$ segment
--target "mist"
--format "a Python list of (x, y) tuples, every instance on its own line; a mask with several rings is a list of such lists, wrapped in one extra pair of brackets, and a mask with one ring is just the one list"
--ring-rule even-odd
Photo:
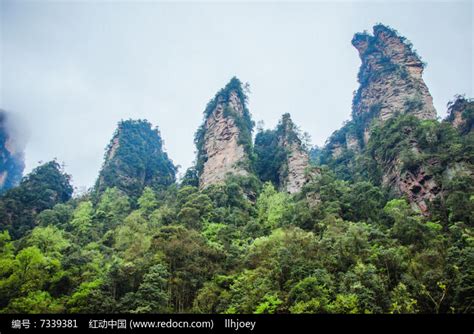
[(0, 122), (8, 138), (8, 150), (15, 152), (24, 152), (30, 137), (30, 130), (27, 122), (21, 114), (15, 113), (10, 112), (0, 109)]
[(10, 113), (0, 109), (0, 194), (17, 185), (20, 181), (25, 167), (24, 154), (24, 150), (28, 140), (28, 130), (26, 127), (26, 123), (18, 114)]

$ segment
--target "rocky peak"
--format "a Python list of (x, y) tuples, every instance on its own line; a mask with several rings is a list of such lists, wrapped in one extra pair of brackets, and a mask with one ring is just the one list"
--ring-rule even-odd
[(289, 193), (295, 193), (301, 190), (304, 185), (308, 181), (306, 175), (306, 170), (309, 166), (309, 155), (303, 148), (302, 143), (298, 135), (298, 129), (291, 119), (290, 114), (287, 113), (282, 116), (277, 133), (279, 134), (278, 143), (286, 153), (286, 164), (283, 165), (280, 172), (280, 180), (281, 184), (280, 187)]
[(2, 110), (0, 110), (0, 194), (15, 186), (20, 182), (25, 165), (24, 164), (24, 153), (25, 139), (23, 134), (19, 131), (20, 127), (17, 120), (9, 114)]
[(383, 121), (399, 113), (410, 113), (421, 119), (436, 119), (436, 113), (430, 93), (422, 78), (424, 64), (413, 49), (411, 44), (394, 30), (386, 26), (380, 24), (373, 27), (373, 36), (365, 32), (356, 34), (351, 42), (358, 51), (362, 62), (358, 77), (360, 86), (353, 99), (353, 119), (363, 123), (366, 132), (372, 120), (377, 119)]
[(376, 69), (382, 67), (384, 62), (388, 60), (383, 57), (389, 58), (389, 61), (400, 66), (405, 66), (416, 76), (420, 78), (424, 67), (423, 63), (410, 44), (404, 37), (399, 36), (396, 31), (386, 26), (380, 24), (373, 27), (373, 37), (367, 33), (359, 33), (354, 36), (352, 43), (359, 52), (361, 60), (370, 68)]
[[(353, 99), (353, 122), (358, 125), (362, 146), (368, 143), (372, 126), (376, 122), (384, 122), (397, 115), (404, 114), (410, 114), (421, 120), (436, 119), (436, 113), (430, 93), (422, 78), (424, 64), (407, 40), (389, 27), (380, 24), (373, 27), (373, 36), (366, 33), (359, 33), (354, 36), (352, 43), (358, 51), (362, 62), (358, 77), (360, 86)], [(382, 163), (383, 175), (383, 184), (389, 186), (397, 192), (405, 195), (413, 206), (419, 208), (422, 213), (426, 214), (428, 209), (427, 203), (435, 198), (439, 192), (439, 187), (433, 177), (423, 165), (411, 171), (402, 171), (402, 158), (397, 156), (391, 161)], [(409, 149), (415, 155), (421, 155), (417, 142), (413, 139), (408, 143)], [(347, 147), (358, 148), (355, 142), (346, 142)], [(434, 165), (437, 161), (433, 161), (428, 164)], [(412, 138), (411, 134), (407, 133), (406, 136)]]
[(250, 165), (251, 135), (253, 124), (246, 106), (246, 96), (243, 90), (240, 80), (234, 77), (209, 103), (204, 113), (205, 117), (203, 124), (196, 134), (195, 141), (198, 149), (197, 168), (199, 175), (199, 184), (201, 188), (224, 181), (227, 175), (231, 174), (244, 176), (249, 174), (251, 169)]
[[(421, 149), (416, 137), (410, 130), (421, 120), (436, 120), (436, 114), (431, 96), (422, 76), (425, 65), (405, 37), (400, 36), (394, 29), (379, 24), (373, 27), (373, 33), (357, 33), (352, 40), (353, 46), (358, 50), (361, 62), (358, 78), (360, 85), (353, 98), (352, 119), (331, 135), (320, 157), (321, 162), (334, 166), (338, 165), (340, 176), (350, 178), (359, 163), (365, 159), (376, 163), (371, 167), (380, 168), (381, 182), (398, 194), (406, 196), (412, 205), (427, 215), (428, 203), (440, 195), (440, 185), (431, 170), (440, 162), (435, 159), (427, 159), (422, 166), (420, 162), (407, 166), (406, 161), (414, 160), (428, 154)], [(384, 152), (377, 149), (388, 137), (396, 138), (400, 131), (409, 130), (394, 144), (404, 148), (394, 153), (387, 160)], [(454, 111), (451, 118), (454, 123), (460, 123), (460, 116)], [(341, 168), (342, 163), (347, 168)]]
[(153, 129), (150, 123), (145, 120), (129, 120), (120, 122), (106, 150), (103, 166), (96, 184), (96, 191), (101, 192), (107, 188), (116, 187), (128, 195), (134, 197), (140, 196), (145, 186), (149, 186), (155, 189), (172, 184), (175, 180), (176, 168), (163, 150), (163, 142), (160, 134), (157, 128)]

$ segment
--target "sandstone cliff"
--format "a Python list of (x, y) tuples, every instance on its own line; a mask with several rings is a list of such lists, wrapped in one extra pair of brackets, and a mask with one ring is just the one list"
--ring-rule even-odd
[(286, 152), (286, 160), (280, 171), (280, 188), (290, 193), (295, 193), (301, 190), (308, 180), (306, 175), (309, 164), (309, 154), (303, 149), (301, 140), (298, 136), (296, 126), (292, 121), (289, 114), (284, 114), (280, 123), (280, 128), (278, 142), (279, 146)]
[[(418, 209), (422, 214), (428, 214), (428, 204), (440, 195), (441, 188), (436, 181), (434, 174), (430, 171), (439, 166), (439, 161), (435, 158), (430, 158), (425, 164), (420, 163), (414, 166), (410, 169), (404, 168), (404, 162), (399, 155), (394, 157), (394, 160), (389, 162), (385, 161), (380, 164), (383, 172), (382, 179), (382, 184), (391, 188), (397, 194), (405, 196), (414, 209)], [(417, 140), (413, 136), (411, 127), (405, 127), (403, 135), (408, 138), (409, 145), (409, 149), (414, 156), (420, 156), (424, 153), (419, 147)]]
[(359, 88), (354, 94), (352, 108), (352, 120), (348, 122), (329, 139), (327, 148), (335, 158), (339, 158), (343, 153), (344, 148), (358, 153), (369, 141), (371, 128), (375, 125), (385, 121), (399, 114), (410, 114), (420, 119), (436, 119), (436, 111), (433, 105), (432, 97), (422, 77), (425, 64), (421, 60), (408, 41), (394, 30), (386, 26), (380, 24), (373, 27), (373, 36), (365, 32), (355, 34), (352, 40), (352, 45), (358, 50), (361, 61), (361, 66), (358, 74)]
[(373, 118), (384, 121), (398, 113), (410, 113), (421, 119), (436, 119), (436, 113), (430, 93), (422, 78), (424, 65), (420, 58), (413, 49), (410, 43), (403, 37), (398, 35), (395, 30), (379, 24), (373, 27), (373, 36), (366, 33), (357, 33), (351, 42), (358, 51), (362, 62), (358, 77), (360, 86), (353, 99), (353, 119), (361, 120), (364, 126), (364, 141), (367, 142), (369, 133), (368, 128)]
[[(433, 160), (426, 162), (426, 166), (419, 166), (408, 171), (403, 165), (401, 154), (419, 157), (423, 156), (416, 139), (411, 134), (412, 126), (403, 126), (394, 132), (405, 131), (403, 148), (388, 159), (382, 157), (384, 152), (372, 153), (377, 151), (374, 147), (378, 143), (370, 142), (374, 127), (383, 127), (386, 122), (401, 115), (411, 115), (420, 120), (436, 120), (436, 113), (430, 93), (422, 78), (424, 64), (407, 40), (389, 27), (380, 24), (373, 27), (373, 35), (365, 32), (356, 34), (352, 40), (353, 46), (358, 50), (361, 62), (358, 78), (360, 85), (353, 98), (352, 119), (330, 137), (322, 155), (322, 162), (336, 166), (341, 171), (343, 178), (350, 179), (356, 167), (360, 169), (361, 160), (373, 161), (381, 173), (379, 182), (387, 186), (400, 195), (404, 196), (424, 213), (429, 209), (427, 203), (438, 196), (440, 191), (434, 177), (430, 172), (437, 162)], [(376, 141), (383, 142), (384, 134), (379, 134)]]
[(196, 134), (196, 143), (198, 150), (197, 169), (199, 173), (199, 184), (200, 188), (204, 188), (210, 185), (223, 182), (229, 174), (245, 176), (248, 175), (251, 169), (250, 165), (251, 133), (253, 125), (248, 111), (246, 107), (246, 97), (243, 91), (241, 83), (237, 78), (233, 78), (215, 97), (208, 105), (205, 112), (205, 119), (203, 124)]
[(24, 164), (24, 139), (17, 129), (18, 126), (11, 116), (4, 111), (0, 110), (0, 193), (1, 193), (15, 186), (20, 182), (25, 165)]
[[(360, 126), (362, 142), (357, 145), (354, 141), (346, 143), (347, 148), (354, 150), (368, 143), (370, 136), (371, 127), (378, 122), (384, 122), (391, 118), (401, 114), (410, 114), (421, 120), (436, 119), (436, 113), (430, 93), (422, 77), (424, 67), (423, 63), (408, 41), (394, 30), (383, 25), (376, 25), (373, 29), (373, 36), (366, 33), (356, 34), (351, 42), (358, 51), (362, 62), (358, 77), (360, 86), (353, 99), (353, 118)], [(420, 166), (412, 171), (402, 170), (402, 165), (400, 157), (396, 157), (390, 162), (382, 162), (382, 183), (390, 187), (396, 192), (407, 197), (412, 205), (418, 207), (424, 214), (428, 209), (427, 202), (432, 200), (439, 194), (439, 187), (426, 167)], [(416, 139), (409, 142), (409, 149), (413, 155), (421, 155)], [(410, 136), (411, 129), (407, 127), (405, 136)], [(435, 165), (437, 161), (430, 161), (429, 165)]]

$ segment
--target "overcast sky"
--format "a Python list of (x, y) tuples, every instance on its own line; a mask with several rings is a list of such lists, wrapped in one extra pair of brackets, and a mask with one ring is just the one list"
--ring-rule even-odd
[(10, 1), (0, 0), (1, 41), (0, 60), (0, 107), (23, 117), (29, 128), (29, 139), (26, 151), (26, 173), (38, 165), (38, 161), (47, 161), (55, 157), (66, 164), (66, 171), (72, 175), (75, 187), (92, 186), (102, 163), (104, 150), (119, 120), (131, 118), (144, 118), (160, 128), (167, 152), (174, 162), (182, 166), (181, 173), (193, 163), (194, 153), (193, 134), (202, 121), (202, 113), (207, 102), (235, 75), (251, 85), (249, 107), (255, 121), (263, 120), (266, 127), (274, 127), (282, 113), (290, 112), (295, 123), (312, 136), (313, 144), (323, 145), (328, 136), (350, 117), (352, 94), (358, 87), (357, 76), (360, 60), (350, 42), (354, 33), (369, 29), (378, 22), (390, 25), (413, 42), (415, 48), (428, 64), (424, 77), (434, 99), (435, 106), (441, 118), (446, 114), (446, 103), (459, 93), (473, 97), (473, 14), (472, 1), (456, 2), (400, 2), (376, 1), (282, 3), (182, 3), (87, 1), (80, 2)]

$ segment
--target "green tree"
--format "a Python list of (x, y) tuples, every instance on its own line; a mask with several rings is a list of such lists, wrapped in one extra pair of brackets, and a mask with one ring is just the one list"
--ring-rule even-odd
[(93, 237), (91, 228), (93, 227), (93, 219), (94, 211), (92, 202), (88, 201), (85, 201), (80, 203), (74, 211), (72, 220), (69, 223), (72, 228), (77, 234), (81, 239), (85, 239)]
[(61, 259), (64, 251), (70, 246), (70, 242), (66, 238), (63, 231), (52, 225), (44, 227), (38, 227), (33, 230), (26, 240), (26, 246), (30, 246), (37, 247), (41, 253), (48, 257), (53, 258)]
[(101, 222), (104, 230), (108, 230), (120, 224), (130, 211), (130, 202), (128, 196), (126, 195), (117, 188), (108, 188), (102, 195), (97, 206), (95, 215), (97, 219)]
[(417, 309), (416, 307), (417, 301), (411, 297), (411, 295), (408, 291), (407, 287), (403, 283), (399, 283), (396, 288), (392, 291), (391, 296), (391, 302), (390, 313), (396, 314), (409, 313), (417, 313)]
[(51, 209), (47, 209), (41, 212), (37, 215), (35, 220), (37, 224), (41, 226), (54, 225), (58, 227), (64, 228), (71, 219), (73, 212), (73, 207), (69, 204), (65, 204), (61, 203), (56, 205)]
[(398, 239), (402, 244), (422, 247), (426, 241), (426, 237), (428, 230), (426, 226), (422, 223), (420, 215), (415, 214), (405, 199), (393, 199), (387, 203), (383, 210), (391, 219), (393, 223), (390, 231), (392, 236)]
[(335, 300), (328, 305), (328, 309), (330, 313), (343, 314), (356, 314), (361, 312), (358, 308), (358, 299), (357, 295), (353, 294), (338, 294)]
[(158, 203), (154, 192), (151, 187), (145, 187), (141, 196), (138, 200), (137, 202), (140, 210), (142, 211), (144, 216), (147, 217), (158, 207)]
[(277, 192), (274, 187), (271, 183), (266, 183), (263, 188), (261, 193), (257, 200), (256, 204), (258, 212), (258, 218), (260, 222), (265, 228), (273, 229), (281, 226), (285, 212), (288, 208), (288, 197), (285, 193), (281, 192)]
[(35, 226), (35, 217), (44, 210), (53, 208), (56, 204), (68, 201), (71, 197), (73, 189), (70, 183), (70, 176), (64, 172), (61, 166), (55, 161), (51, 161), (37, 167), (28, 175), (23, 179), (18, 187), (10, 189), (0, 200), (0, 228), (9, 230), (10, 235), (15, 239), (17, 239), (24, 235)]
[(154, 253), (163, 253), (165, 261), (169, 264), (169, 272), (171, 276), (169, 281), (170, 297), (170, 303), (174, 312), (183, 312), (191, 309), (196, 294), (206, 281), (210, 279), (219, 268), (222, 256), (219, 252), (208, 246), (204, 238), (196, 231), (187, 229), (182, 226), (167, 226), (161, 228), (154, 238), (150, 250)]
[(168, 280), (170, 276), (166, 267), (162, 264), (158, 264), (151, 267), (145, 275), (143, 281), (140, 285), (137, 292), (134, 294), (133, 299), (135, 309), (131, 311), (135, 313), (165, 313), (169, 311), (169, 305), (170, 297), (168, 287)]
[(32, 291), (26, 296), (21, 297), (13, 299), (5, 310), (6, 312), (11, 313), (25, 313), (32, 314), (55, 313), (59, 313), (63, 312), (63, 307), (59, 301), (54, 299), (48, 292), (44, 291)]
[(279, 307), (283, 302), (277, 295), (273, 294), (269, 295), (265, 295), (262, 302), (257, 306), (254, 312), (256, 314), (272, 314), (276, 313)]
[(327, 311), (327, 306), (334, 292), (334, 287), (333, 278), (323, 269), (315, 270), (314, 276), (307, 277), (297, 283), (290, 291), (288, 295), (288, 301), (291, 306), (289, 310), (293, 313), (306, 313), (310, 310), (310, 313), (323, 313)]

